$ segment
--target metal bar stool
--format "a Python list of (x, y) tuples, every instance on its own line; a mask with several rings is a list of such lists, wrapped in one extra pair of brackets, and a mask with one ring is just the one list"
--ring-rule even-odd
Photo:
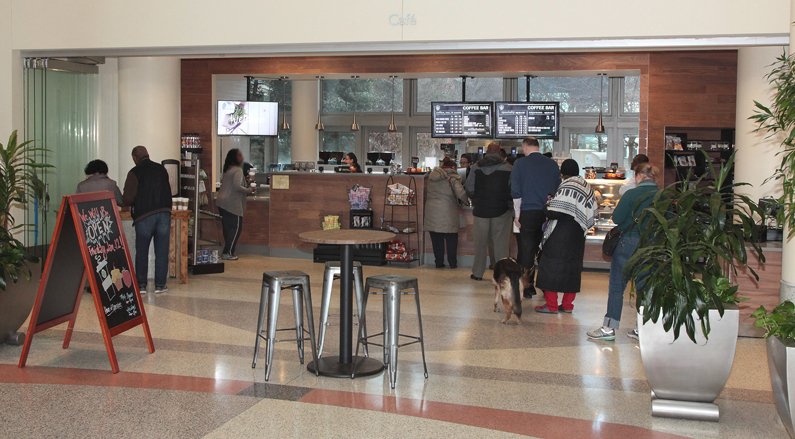
[[(322, 354), (327, 326), (339, 326), (339, 323), (328, 323), (330, 302), (333, 288), (333, 282), (340, 279), (340, 262), (336, 261), (325, 262), (320, 321), (320, 331), (317, 352), (319, 358)], [(361, 262), (353, 261), (354, 288), (356, 299), (357, 313), (353, 316), (358, 318), (358, 312), (362, 309), (363, 297), (363, 274)], [(363, 323), (360, 323), (359, 336), (366, 336), (366, 328)], [(364, 351), (365, 356), (368, 356), (368, 350), (366, 345)], [(333, 314), (330, 316), (339, 317), (339, 314)]]
[[(357, 340), (356, 354), (358, 356), (359, 344), (366, 346), (370, 344), (383, 347), (384, 363), (388, 366), (389, 380), (391, 388), (396, 388), (398, 348), (420, 342), (423, 361), (424, 375), (427, 380), (428, 376), (425, 354), (418, 284), (417, 278), (413, 277), (393, 275), (368, 276), (365, 286), (365, 292), (359, 318), (361, 326), (365, 326), (365, 314), (368, 298), (370, 294), (384, 295), (383, 306), (383, 332), (371, 335), (361, 334)], [(416, 304), (419, 329), (419, 337), (399, 334), (400, 309), (401, 295), (414, 295)], [(378, 344), (368, 340), (378, 336), (383, 336), (383, 344)], [(399, 343), (400, 336), (414, 340), (403, 344)], [(382, 290), (379, 292), (371, 292), (372, 289)], [(354, 365), (353, 370), (355, 374), (356, 365)]]
[[(295, 341), (297, 344), (300, 363), (304, 364), (304, 341), (310, 341), (314, 362), (318, 358), (315, 341), (314, 325), (309, 276), (301, 271), (272, 271), (263, 273), (263, 278), (257, 332), (252, 368), (256, 367), (261, 339), (266, 339), (266, 369), (265, 380), (268, 380), (272, 368), (274, 344), (280, 342)], [(296, 328), (277, 329), (277, 323), (281, 293), (282, 289), (292, 289), (294, 312)], [(291, 331), (296, 330), (296, 339), (275, 340), (275, 336), (277, 331)], [(304, 327), (304, 306), (306, 308), (308, 332)], [(267, 308), (267, 330), (262, 330), (265, 318)], [(304, 337), (305, 332), (309, 335), (308, 339)]]

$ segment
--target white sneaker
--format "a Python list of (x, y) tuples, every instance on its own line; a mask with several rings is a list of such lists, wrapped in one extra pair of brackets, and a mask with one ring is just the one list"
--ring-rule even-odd
[(627, 333), (627, 336), (632, 339), (637, 340), (639, 340), (639, 335), (637, 326), (635, 326), (634, 329), (633, 329)]

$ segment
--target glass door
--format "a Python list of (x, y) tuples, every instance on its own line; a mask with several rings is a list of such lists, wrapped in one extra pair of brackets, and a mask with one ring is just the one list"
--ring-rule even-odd
[(63, 195), (75, 194), (77, 184), (85, 178), (84, 168), (89, 161), (98, 158), (98, 74), (37, 68), (26, 68), (24, 77), (25, 87), (25, 139), (34, 141), (35, 146), (47, 150), (35, 153), (35, 159), (55, 166), (41, 173), (40, 177), (46, 184), (49, 200), (38, 200), (27, 207), (25, 222), (32, 225), (25, 235), (27, 246), (49, 244)]

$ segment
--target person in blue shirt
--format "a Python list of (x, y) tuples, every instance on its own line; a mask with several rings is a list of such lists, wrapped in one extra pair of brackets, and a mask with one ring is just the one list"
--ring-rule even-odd
[(522, 249), (520, 262), (524, 268), (528, 270), (530, 283), (524, 291), (524, 298), (529, 298), (536, 294), (534, 283), (536, 258), (543, 235), (542, 226), (546, 220), (543, 209), (549, 198), (555, 194), (561, 182), (561, 176), (559, 168), (555, 161), (541, 154), (538, 140), (534, 137), (528, 137), (523, 140), (522, 145), (525, 156), (515, 161), (511, 176), (511, 193), (514, 204), (514, 219), (520, 230), (520, 237)]

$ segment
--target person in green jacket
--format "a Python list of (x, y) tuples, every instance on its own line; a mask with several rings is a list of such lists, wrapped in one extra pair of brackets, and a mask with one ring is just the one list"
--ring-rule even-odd
[[(635, 169), (635, 180), (637, 187), (626, 192), (621, 198), (613, 213), (612, 219), (623, 233), (612, 257), (610, 271), (607, 313), (604, 319), (603, 326), (595, 331), (587, 333), (588, 338), (599, 340), (615, 340), (616, 331), (619, 327), (623, 306), (624, 292), (630, 279), (624, 274), (624, 267), (638, 247), (640, 232), (645, 225), (637, 222), (643, 210), (650, 206), (658, 190), (655, 180), (660, 173), (659, 169), (647, 163), (642, 163)], [(638, 340), (637, 326), (627, 334), (631, 338)]]

